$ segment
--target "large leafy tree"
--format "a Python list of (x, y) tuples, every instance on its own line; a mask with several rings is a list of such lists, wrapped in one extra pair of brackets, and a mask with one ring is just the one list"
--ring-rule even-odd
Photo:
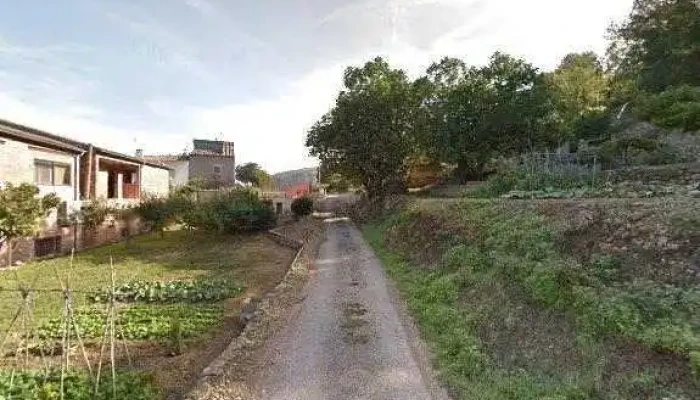
[[(635, 0), (630, 16), (622, 23), (611, 28), (611, 44), (608, 50), (608, 58), (613, 69), (617, 74), (619, 79), (625, 78), (636, 82), (637, 88), (654, 92), (660, 92), (671, 86), (683, 85), (700, 86), (700, 11), (697, 0)], [(621, 85), (629, 91), (629, 85)]]
[(244, 164), (238, 165), (235, 169), (236, 179), (242, 182), (252, 184), (256, 184), (258, 177), (258, 171), (260, 170), (260, 166), (256, 163), (252, 162), (249, 162)]
[(464, 69), (462, 64), (452, 61), (435, 64), (429, 68), (427, 79), (432, 83), (434, 90), (426, 103), (429, 109), (432, 130), (434, 135), (432, 144), (442, 160), (457, 165), (457, 177), (462, 181), (482, 177), (485, 164), (495, 156), (517, 153), (546, 139), (544, 127), (551, 112), (551, 102), (543, 84), (542, 75), (530, 64), (502, 53), (494, 53), (489, 64), (481, 68)]
[(605, 108), (608, 90), (608, 83), (601, 64), (595, 53), (591, 52), (572, 53), (565, 56), (556, 70), (547, 75), (547, 80), (554, 96), (557, 122), (563, 139), (571, 138), (583, 120), (601, 113)]
[(415, 116), (421, 100), (412, 84), (402, 70), (394, 69), (382, 58), (376, 58), (361, 67), (348, 67), (344, 74), (344, 89), (338, 96), (334, 107), (313, 126), (308, 133), (306, 143), (311, 155), (319, 157), (327, 173), (338, 173), (352, 182), (364, 186), (369, 198), (376, 199), (394, 190), (399, 190), (404, 177), (406, 156), (414, 149), (415, 143), (413, 136)]
[(60, 199), (52, 193), (39, 198), (39, 190), (36, 186), (24, 183), (17, 186), (9, 184), (0, 190), (0, 244), (7, 241), (7, 255), (8, 265), (12, 265), (12, 251), (16, 238), (34, 235), (39, 230), (41, 219), (46, 217), (50, 211), (59, 205)]

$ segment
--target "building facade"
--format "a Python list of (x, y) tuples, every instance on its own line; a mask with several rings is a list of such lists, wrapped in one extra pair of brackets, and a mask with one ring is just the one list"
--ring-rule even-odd
[(194, 139), (193, 144), (193, 151), (179, 155), (151, 155), (143, 156), (143, 160), (150, 163), (170, 168), (170, 182), (173, 187), (181, 186), (195, 180), (199, 181), (206, 186), (213, 187), (230, 187), (236, 185), (234, 142), (211, 140), (202, 140)]
[[(165, 166), (146, 163), (142, 160), (119, 153), (0, 119), (0, 185), (30, 183), (38, 187), (41, 195), (53, 193), (60, 198), (62, 204), (42, 222), (39, 235), (21, 240), (14, 258), (20, 260), (31, 258), (36, 255), (45, 255), (62, 252), (75, 246), (78, 238), (75, 232), (70, 233), (69, 215), (81, 209), (88, 201), (99, 200), (113, 206), (124, 206), (138, 204), (143, 197), (149, 195), (166, 196), (169, 191), (169, 169)], [(7, 244), (0, 237), (0, 266), (4, 263)]]

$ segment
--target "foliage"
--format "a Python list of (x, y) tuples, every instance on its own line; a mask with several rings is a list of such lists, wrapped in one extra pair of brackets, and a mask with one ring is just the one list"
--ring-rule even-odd
[(671, 164), (681, 161), (680, 156), (677, 151), (662, 143), (653, 138), (633, 137), (624, 137), (614, 138), (602, 144), (597, 152), (602, 165), (606, 169), (638, 164), (653, 165)]
[(700, 130), (700, 87), (693, 87), (685, 85), (667, 90), (657, 94), (644, 93), (638, 98), (638, 102), (634, 110), (641, 119), (648, 120), (657, 126), (674, 129), (681, 129), (685, 131), (693, 131)]
[(46, 195), (39, 197), (39, 190), (36, 186), (24, 183), (17, 186), (10, 183), (0, 189), (0, 239), (7, 239), (10, 251), (7, 252), (8, 261), (8, 265), (12, 265), (12, 254), (13, 240), (20, 237), (34, 235), (40, 227), (41, 219), (46, 217), (50, 211), (59, 205), (60, 200), (56, 195), (52, 194)]
[(230, 233), (253, 232), (272, 228), (276, 222), (276, 215), (271, 205), (264, 202), (255, 193), (245, 190), (233, 190), (210, 199), (201, 201), (191, 208), (184, 214), (183, 219), (187, 225), (199, 229), (224, 233)]
[(80, 209), (71, 215), (71, 219), (82, 224), (89, 229), (93, 229), (102, 224), (109, 215), (114, 213), (117, 210), (109, 206), (104, 201), (96, 200), (92, 200), (83, 204)]
[(33, 235), (38, 230), (41, 218), (46, 217), (49, 212), (58, 206), (60, 199), (56, 196), (51, 194), (39, 197), (39, 190), (36, 186), (24, 183), (16, 186), (8, 182), (0, 191), (0, 237), (10, 238), (14, 238)]
[[(117, 322), (118, 334), (129, 340), (144, 340), (167, 339), (171, 336), (173, 318), (180, 321), (180, 335), (184, 338), (191, 338), (206, 333), (221, 322), (223, 309), (218, 305), (192, 305), (184, 303), (158, 306), (154, 305), (137, 305), (124, 308), (118, 311)], [(102, 337), (104, 333), (107, 310), (94, 308), (86, 308), (75, 311), (74, 317), (82, 338), (91, 339), (97, 339)], [(47, 339), (61, 339), (65, 331), (65, 325), (60, 318), (54, 318), (41, 325), (37, 331), (40, 338)]]
[(166, 197), (150, 196), (149, 197), (143, 198), (140, 203), (135, 209), (142, 219), (144, 221), (150, 224), (152, 230), (162, 233), (169, 223), (173, 221), (174, 213)]
[(612, 69), (616, 74), (635, 81), (640, 89), (659, 92), (673, 86), (685, 85), (700, 86), (700, 76), (697, 72), (700, 68), (700, 10), (695, 0), (636, 0), (629, 16), (623, 23), (613, 26), (610, 31), (612, 41), (608, 50), (608, 56)]
[[(64, 397), (61, 396), (61, 370), (53, 369), (46, 373), (42, 371), (13, 372), (7, 371), (0, 371), (0, 399), (25, 399), (54, 400), (62, 398), (73, 400), (113, 400), (113, 388), (111, 374), (104, 374), (99, 385), (99, 390), (95, 394), (95, 384), (87, 373), (78, 371), (68, 371), (64, 378)], [(116, 377), (116, 395), (119, 399), (142, 400), (155, 400), (161, 398), (149, 376), (135, 372), (118, 371)]]
[(322, 183), (326, 184), (326, 188), (327, 192), (334, 193), (343, 193), (347, 192), (350, 188), (350, 182), (339, 173), (331, 173), (333, 174), (323, 175)]
[(404, 174), (404, 160), (411, 150), (412, 139), (413, 117), (417, 112), (421, 99), (416, 93), (414, 86), (409, 81), (404, 71), (391, 68), (387, 62), (379, 57), (361, 67), (348, 67), (344, 75), (345, 90), (341, 91), (332, 110), (322, 117), (308, 132), (306, 143), (310, 150), (311, 155), (318, 157), (328, 173), (339, 173), (354, 184), (363, 185), (370, 198), (381, 197), (387, 193), (399, 190)]
[[(563, 198), (569, 195), (583, 194), (579, 190), (596, 188), (602, 185), (603, 181), (592, 171), (587, 173), (576, 171), (549, 172), (536, 169), (532, 170), (522, 166), (504, 166), (497, 173), (493, 175), (485, 182), (477, 186), (466, 193), (466, 197), (485, 198), (497, 197), (511, 193), (506, 197), (517, 198)], [(571, 189), (577, 190), (572, 192), (565, 192)]]
[[(595, 366), (610, 335), (622, 337), (656, 350), (674, 352), (692, 357), (700, 348), (700, 321), (695, 311), (700, 305), (700, 292), (697, 288), (676, 286), (655, 281), (626, 279), (621, 264), (611, 256), (599, 256), (586, 263), (579, 263), (560, 253), (556, 240), (557, 234), (544, 217), (533, 212), (487, 202), (471, 201), (451, 207), (422, 210), (414, 208), (402, 212), (379, 225), (366, 227), (365, 232), (387, 267), (389, 274), (397, 280), (428, 342), (435, 351), (438, 367), (452, 388), (464, 398), (571, 398), (609, 398), (604, 391), (602, 371)], [(541, 376), (536, 368), (517, 368), (518, 374), (495, 362), (480, 340), (480, 333), (493, 324), (504, 324), (523, 307), (532, 307), (532, 301), (545, 309), (562, 310), (575, 316), (577, 336), (585, 339), (590, 352), (588, 361), (581, 361), (573, 375), (560, 371)], [(400, 257), (385, 250), (381, 235), (397, 231), (397, 226), (414, 223), (416, 218), (435, 218), (435, 212), (463, 227), (466, 233), (457, 240), (451, 235), (441, 263), (429, 269), (410, 267)], [(679, 388), (657, 387), (658, 393), (676, 393)], [(528, 339), (536, 341), (542, 338), (519, 338), (518, 343)], [(632, 393), (619, 398), (635, 398)]]
[(257, 186), (257, 178), (258, 180), (257, 172), (262, 169), (260, 167), (257, 163), (252, 162), (248, 162), (248, 163), (237, 165), (235, 169), (236, 179), (239, 181)]
[(291, 204), (291, 209), (294, 215), (298, 217), (309, 215), (313, 212), (313, 207), (314, 203), (312, 198), (307, 197), (299, 197), (301, 198), (294, 199)]
[(465, 70), (460, 63), (444, 61), (429, 68), (427, 80), (434, 86), (427, 101), (429, 118), (428, 127), (435, 134), (429, 137), (428, 146), (432, 146), (441, 161), (458, 164), (456, 172), (461, 181), (482, 176), (485, 164), (496, 155), (515, 154), (539, 143), (549, 141), (545, 134), (552, 103), (544, 86), (542, 76), (534, 67), (523, 60), (514, 58), (502, 53), (495, 53), (487, 66)]
[(607, 80), (596, 54), (591, 52), (584, 53), (573, 53), (566, 55), (556, 70), (546, 76), (548, 83), (553, 94), (558, 121), (564, 134), (562, 138), (575, 138), (595, 136), (599, 136), (601, 132), (594, 134), (584, 128), (590, 128), (590, 123), (598, 119), (588, 120), (592, 116), (599, 116), (604, 107), (608, 86)]
[[(201, 280), (193, 281), (147, 281), (139, 280), (120, 285), (115, 288), (114, 297), (117, 302), (125, 302), (164, 303), (183, 302), (192, 303), (217, 301), (232, 297), (241, 292), (242, 288), (234, 283), (226, 280), (214, 281)], [(100, 303), (108, 302), (111, 295), (111, 290), (103, 289), (87, 296), (91, 302)]]

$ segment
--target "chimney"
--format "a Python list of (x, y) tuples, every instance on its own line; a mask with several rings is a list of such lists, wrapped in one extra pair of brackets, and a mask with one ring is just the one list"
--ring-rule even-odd
[(142, 158), (143, 156), (143, 149), (139, 149), (141, 148), (137, 149), (136, 148), (135, 155), (137, 157)]

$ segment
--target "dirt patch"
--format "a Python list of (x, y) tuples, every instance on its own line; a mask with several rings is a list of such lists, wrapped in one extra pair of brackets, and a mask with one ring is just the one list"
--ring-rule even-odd
[(692, 199), (672, 199), (666, 200), (632, 201), (538, 202), (535, 207), (558, 226), (558, 242), (560, 250), (585, 263), (590, 261), (592, 257), (603, 255), (613, 256), (619, 261), (623, 279), (645, 279), (684, 286), (700, 284), (700, 253), (697, 246), (700, 240), (700, 202)]
[(392, 226), (386, 233), (386, 243), (388, 247), (406, 256), (410, 261), (427, 268), (433, 268), (439, 265), (445, 251), (462, 238), (471, 236), (467, 228), (456, 221), (435, 213), (415, 210), (405, 216), (406, 221)]
[(664, 388), (675, 388), (693, 399), (700, 398), (700, 382), (692, 376), (686, 358), (678, 355), (652, 350), (631, 342), (609, 339), (605, 345), (606, 361), (602, 378), (602, 391), (612, 393), (620, 390), (620, 382), (624, 379), (629, 382), (629, 377), (637, 377), (636, 383), (623, 388), (631, 398), (640, 399), (649, 399), (668, 398), (669, 393), (661, 390)]

